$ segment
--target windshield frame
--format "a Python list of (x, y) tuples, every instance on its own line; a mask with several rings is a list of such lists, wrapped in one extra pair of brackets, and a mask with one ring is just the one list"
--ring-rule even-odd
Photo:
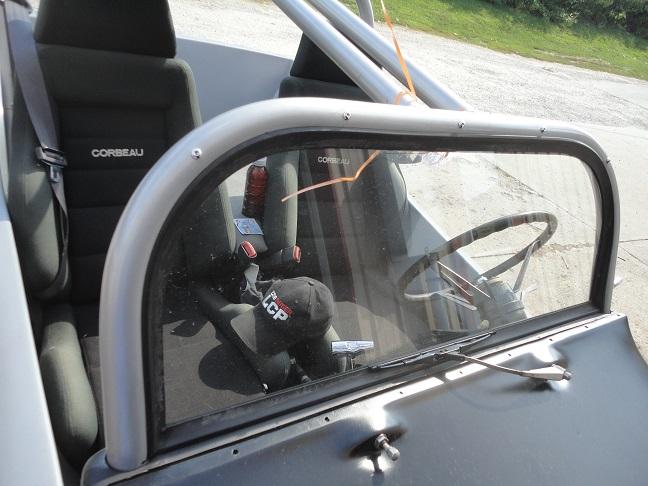
[[(544, 328), (597, 312), (609, 312), (613, 283), (619, 225), (618, 195), (613, 171), (602, 148), (589, 134), (568, 123), (503, 115), (435, 110), (342, 100), (310, 98), (290, 98), (265, 101), (243, 106), (214, 118), (192, 131), (166, 152), (144, 178), (131, 198), (114, 232), (103, 274), (100, 313), (100, 357), (102, 364), (102, 395), (107, 464), (119, 470), (134, 470), (154, 456), (161, 448), (233, 429), (230, 423), (218, 422), (230, 428), (199, 427), (188, 433), (179, 432), (172, 441), (162, 439), (152, 428), (155, 410), (150, 407), (150, 377), (147, 330), (142, 325), (143, 309), (142, 300), (150, 257), (162, 228), (187, 189), (208, 170), (218, 166), (225, 170), (228, 158), (236, 160), (254, 153), (267, 153), (281, 144), (281, 150), (312, 144), (308, 149), (351, 138), (350, 145), (355, 148), (378, 146), (394, 150), (415, 150), (430, 145), (431, 139), (447, 139), (449, 144), (476, 141), (491, 147), (506, 139), (519, 150), (526, 146), (528, 151), (552, 151), (578, 157), (590, 167), (600, 189), (603, 213), (591, 300), (595, 305), (578, 306), (576, 311), (564, 309), (557, 318), (533, 320)], [(521, 334), (532, 334), (535, 328), (524, 321)], [(498, 332), (498, 339), (506, 338), (507, 333)]]
[[(184, 197), (193, 198), (207, 187), (205, 180), (212, 187), (223, 182), (227, 176), (251, 162), (270, 153), (273, 146), (281, 146), (282, 151), (302, 150), (332, 146), (337, 148), (449, 152), (546, 153), (572, 156), (582, 161), (590, 170), (596, 185), (594, 189), (598, 213), (597, 247), (594, 259), (589, 301), (581, 304), (497, 328), (497, 332), (486, 342), (477, 344), (471, 350), (477, 352), (517, 339), (599, 313), (609, 312), (609, 305), (607, 287), (615, 239), (614, 186), (597, 154), (582, 144), (566, 141), (550, 141), (521, 137), (465, 138), (434, 136), (391, 135), (388, 141), (381, 132), (350, 130), (332, 131), (314, 127), (300, 130), (290, 130), (261, 136), (234, 150), (225, 154), (189, 186), (168, 217), (166, 227), (171, 224), (185, 201)], [(397, 383), (421, 379), (456, 365), (451, 363), (422, 363), (399, 369), (384, 369), (377, 373), (366, 367), (321, 379), (311, 384), (273, 393), (271, 404), (265, 396), (209, 414), (166, 427), (160, 405), (151, 401), (162, 383), (153, 380), (149, 383), (148, 396), (149, 425), (154, 453), (163, 452), (195, 440), (223, 434), (250, 426), (260, 426), (269, 419), (302, 409), (323, 410), (333, 397), (344, 403), (376, 392), (376, 386), (381, 391)], [(161, 334), (148, 329), (144, 342), (148, 377), (160, 377), (156, 367), (161, 355)], [(457, 339), (430, 348), (451, 346)], [(145, 305), (142, 322), (148, 323)], [(158, 240), (164, 236), (165, 228), (158, 235)]]

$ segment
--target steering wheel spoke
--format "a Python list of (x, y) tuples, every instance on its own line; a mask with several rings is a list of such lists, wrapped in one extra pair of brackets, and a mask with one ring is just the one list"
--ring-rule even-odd
[(513, 291), (516, 293), (521, 289), (524, 278), (530, 261), (530, 258), (535, 250), (538, 242), (536, 240), (528, 247), (525, 258), (519, 272), (513, 287)]
[[(398, 285), (399, 291), (404, 300), (418, 302), (431, 299), (444, 298), (448, 299), (448, 295), (452, 296), (449, 300), (461, 299), (462, 305), (467, 304), (472, 307), (477, 292), (481, 293), (480, 298), (485, 297), (491, 299), (489, 295), (446, 265), (440, 262), (441, 259), (478, 240), (512, 227), (538, 222), (547, 224), (545, 228), (541, 234), (527, 246), (508, 259), (482, 274), (479, 278), (489, 280), (503, 273), (523, 261), (523, 263), (514, 286), (514, 292), (519, 292), (528, 267), (531, 256), (551, 238), (557, 229), (558, 223), (556, 216), (551, 213), (543, 211), (536, 211), (501, 217), (476, 227), (451, 239), (432, 252), (424, 255), (406, 270), (399, 280)], [(452, 285), (452, 289), (448, 289), (418, 294), (409, 294), (406, 290), (411, 281), (434, 264), (437, 266), (437, 273), (444, 281)], [(455, 295), (452, 290), (456, 291), (459, 295)]]

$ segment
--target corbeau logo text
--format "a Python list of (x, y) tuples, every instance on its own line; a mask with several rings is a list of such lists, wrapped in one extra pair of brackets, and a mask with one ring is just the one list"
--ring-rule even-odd
[(335, 157), (323, 156), (318, 156), (316, 160), (320, 163), (329, 164), (344, 165), (348, 165), (350, 164), (350, 160), (346, 158)]
[(91, 149), (91, 155), (96, 158), (107, 157), (142, 157), (144, 154), (144, 148), (124, 148), (110, 149), (103, 148), (99, 149)]
[(293, 314), (293, 310), (288, 307), (277, 295), (275, 291), (271, 291), (264, 299), (262, 302), (263, 306), (267, 310), (268, 314), (276, 320), (286, 320)]

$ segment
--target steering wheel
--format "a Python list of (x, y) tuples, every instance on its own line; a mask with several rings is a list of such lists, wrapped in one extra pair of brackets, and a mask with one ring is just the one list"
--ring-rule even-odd
[(441, 297), (440, 292), (434, 292), (422, 294), (409, 294), (405, 291), (412, 280), (442, 258), (480, 239), (512, 227), (535, 222), (546, 223), (546, 228), (536, 239), (523, 249), (508, 259), (479, 276), (488, 280), (503, 273), (517, 264), (527, 259), (551, 238), (557, 229), (558, 223), (556, 216), (551, 213), (543, 211), (536, 211), (501, 217), (476, 227), (451, 239), (432, 252), (423, 256), (407, 269), (398, 281), (399, 292), (404, 300), (418, 302)]

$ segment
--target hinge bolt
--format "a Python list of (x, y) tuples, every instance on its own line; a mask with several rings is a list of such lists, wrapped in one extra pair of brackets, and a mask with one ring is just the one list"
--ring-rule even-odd
[(378, 449), (382, 449), (386, 454), (392, 461), (397, 461), (400, 456), (400, 451), (396, 448), (390, 445), (388, 437), (384, 433), (377, 436), (374, 442), (374, 446)]

